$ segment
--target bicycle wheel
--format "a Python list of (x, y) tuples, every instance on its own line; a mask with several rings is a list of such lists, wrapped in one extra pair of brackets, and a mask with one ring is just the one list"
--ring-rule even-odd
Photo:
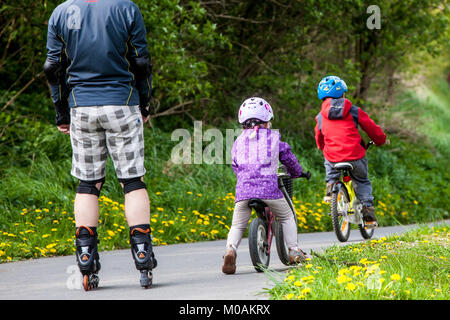
[(263, 221), (259, 217), (252, 220), (250, 225), (248, 238), (250, 255), (253, 265), (258, 272), (262, 272), (264, 268), (268, 267), (271, 255), (267, 254), (269, 245), (267, 239), (267, 227)]
[(344, 242), (348, 240), (350, 233), (350, 223), (348, 219), (348, 211), (350, 207), (350, 202), (345, 187), (342, 185), (338, 192), (334, 192), (332, 195), (331, 208), (331, 212), (333, 228), (337, 237), (339, 241)]
[(359, 224), (358, 227), (361, 234), (364, 239), (369, 239), (373, 236), (374, 232), (374, 229), (367, 229), (364, 224)]
[(289, 250), (284, 238), (284, 235), (282, 226), (280, 222), (276, 221), (274, 223), (274, 236), (275, 234), (277, 253), (279, 258), (281, 262), (285, 265), (290, 265), (289, 256)]

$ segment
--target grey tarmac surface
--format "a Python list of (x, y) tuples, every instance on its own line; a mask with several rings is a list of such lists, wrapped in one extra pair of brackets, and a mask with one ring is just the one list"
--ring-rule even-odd
[[(150, 289), (142, 289), (139, 284), (139, 272), (135, 269), (130, 250), (122, 250), (106, 252), (100, 252), (101, 269), (99, 274), (100, 280), (100, 287), (93, 291), (85, 292), (81, 287), (81, 279), (73, 256), (48, 258), (0, 264), (0, 300), (81, 300), (85, 299), (120, 300), (136, 299), (155, 300), (265, 300), (269, 297), (264, 292), (264, 288), (270, 288), (274, 284), (262, 273), (257, 273), (252, 266), (249, 254), (247, 239), (243, 239), (237, 253), (237, 271), (235, 275), (226, 275), (221, 272), (222, 258), (225, 246), (224, 240), (154, 247), (159, 266), (154, 271), (154, 282)], [(319, 251), (324, 248), (340, 243), (333, 232), (298, 234), (299, 246), (309, 254), (310, 250)], [(375, 231), (374, 239), (393, 234), (398, 234), (414, 227), (414, 225), (403, 226), (381, 227)], [(282, 265), (275, 251), (271, 255), (270, 267), (277, 271), (286, 271), (289, 267)], [(352, 230), (348, 244), (363, 241), (358, 230)]]

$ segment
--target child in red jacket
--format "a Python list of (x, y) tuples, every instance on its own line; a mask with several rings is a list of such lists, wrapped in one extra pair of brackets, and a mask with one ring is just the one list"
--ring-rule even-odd
[(386, 136), (380, 127), (361, 109), (352, 105), (351, 101), (345, 98), (345, 92), (347, 92), (347, 87), (344, 81), (338, 77), (334, 76), (327, 76), (319, 83), (318, 90), (318, 97), (323, 101), (320, 113), (316, 117), (317, 124), (315, 128), (315, 137), (318, 148), (323, 151), (326, 176), (327, 189), (324, 201), (331, 202), (331, 188), (334, 182), (338, 181), (340, 177), (340, 172), (334, 169), (335, 163), (342, 162), (350, 162), (354, 168), (351, 173), (352, 179), (356, 185), (355, 191), (356, 195), (363, 205), (362, 214), (366, 224), (377, 224), (373, 203), (372, 186), (368, 176), (368, 165), (365, 156), (365, 148), (364, 143), (358, 131), (358, 125), (366, 132), (371, 140), (377, 145), (383, 145), (386, 141)]

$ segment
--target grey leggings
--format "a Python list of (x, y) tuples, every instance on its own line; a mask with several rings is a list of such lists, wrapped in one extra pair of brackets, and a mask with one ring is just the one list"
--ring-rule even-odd
[[(354, 185), (355, 193), (357, 197), (361, 202), (365, 206), (373, 206), (373, 202), (372, 187), (370, 180), (368, 178), (368, 163), (366, 157), (361, 159), (352, 161), (344, 161), (352, 164), (354, 169), (350, 172)], [(326, 171), (326, 183), (332, 183), (338, 181), (340, 177), (341, 172), (334, 169), (334, 163), (330, 162), (326, 158), (324, 164)]]
[[(294, 217), (288, 203), (284, 197), (280, 199), (262, 199), (270, 208), (275, 216), (278, 218), (282, 226), (284, 235), (288, 248), (297, 248), (297, 228)], [(232, 225), (228, 234), (227, 243), (227, 247), (232, 246), (237, 249), (240, 243), (249, 221), (252, 212), (248, 206), (248, 200), (236, 202), (232, 221)]]

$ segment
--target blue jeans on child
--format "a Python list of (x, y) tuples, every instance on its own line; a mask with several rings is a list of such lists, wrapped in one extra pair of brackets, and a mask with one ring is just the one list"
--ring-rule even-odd
[[(350, 161), (344, 161), (353, 164), (353, 169), (350, 173), (352, 179), (355, 192), (356, 195), (363, 205), (368, 207), (373, 205), (372, 185), (368, 177), (368, 163), (366, 158), (362, 158), (362, 159)], [(334, 169), (335, 163), (329, 161), (325, 159), (324, 164), (326, 171), (326, 183), (333, 183), (339, 180), (341, 172)]]

